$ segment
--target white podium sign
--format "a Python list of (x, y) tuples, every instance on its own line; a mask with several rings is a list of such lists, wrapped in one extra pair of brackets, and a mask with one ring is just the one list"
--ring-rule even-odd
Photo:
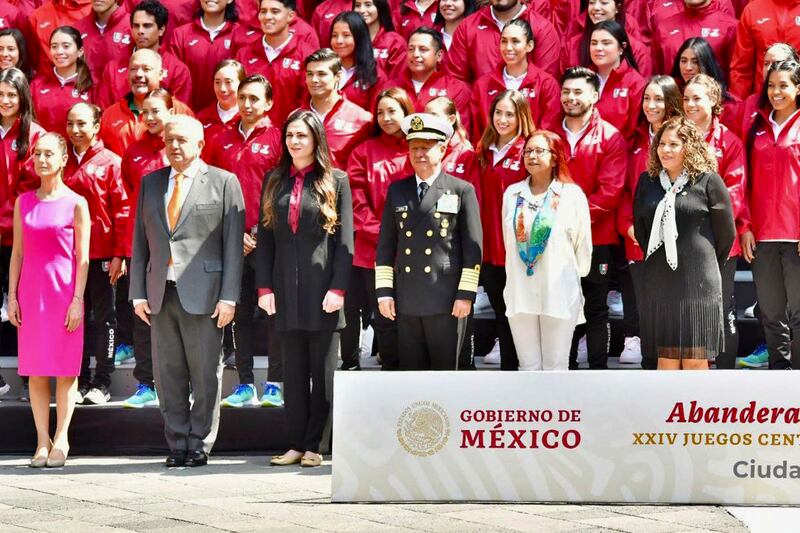
[(334, 392), (333, 470), (333, 502), (436, 501), (643, 502), (738, 504), (800, 504), (800, 372), (735, 371), (681, 372), (590, 371), (547, 373), (497, 372), (336, 372)]

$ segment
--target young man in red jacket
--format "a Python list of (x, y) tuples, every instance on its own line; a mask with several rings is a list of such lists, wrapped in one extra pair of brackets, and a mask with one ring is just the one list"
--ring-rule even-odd
[(729, 65), (736, 36), (737, 19), (722, 9), (722, 0), (683, 0), (683, 9), (672, 15), (665, 18), (654, 18), (653, 61), (654, 72), (663, 73), (670, 72), (678, 50), (687, 39), (700, 36), (709, 42), (720, 65)]
[(108, 63), (129, 57), (133, 44), (131, 36), (129, 14), (125, 8), (119, 4), (117, 0), (95, 0), (92, 4), (92, 13), (87, 17), (77, 22), (74, 27), (81, 33), (84, 46), (84, 54), (95, 84), (99, 82), (103, 71)]
[(268, 115), (274, 124), (281, 125), (292, 110), (301, 106), (304, 98), (305, 76), (303, 67), (305, 58), (316, 49), (290, 32), (290, 25), (296, 16), (295, 9), (295, 0), (262, 0), (258, 16), (264, 37), (237, 51), (236, 58), (249, 74), (263, 74), (275, 89), (273, 105)]
[(407, 68), (403, 71), (402, 76), (385, 84), (384, 88), (397, 87), (404, 89), (411, 99), (417, 112), (423, 112), (426, 105), (430, 100), (442, 96), (447, 96), (455, 102), (466, 129), (469, 130), (470, 120), (469, 112), (470, 90), (468, 85), (445, 71), (438, 69), (444, 55), (444, 43), (440, 32), (424, 26), (414, 31), (409, 38), (407, 58)]
[[(160, 86), (170, 91), (175, 98), (186, 103), (190, 102), (192, 90), (192, 81), (190, 72), (187, 66), (175, 56), (161, 47), (161, 40), (166, 30), (169, 17), (168, 10), (157, 0), (146, 0), (136, 5), (130, 16), (131, 33), (135, 46), (134, 51), (148, 49), (158, 53), (161, 57), (163, 75)], [(128, 56), (108, 63), (102, 73), (94, 101), (103, 108), (107, 107), (123, 97), (129, 91), (128, 78)]]
[(282, 372), (274, 328), (268, 328), (269, 358), (268, 380), (264, 385), (264, 394), (259, 402), (253, 374), (254, 337), (262, 332), (256, 330), (253, 318), (257, 308), (257, 292), (255, 280), (255, 257), (252, 253), (256, 247), (262, 189), (265, 178), (278, 162), (282, 148), (281, 143), (281, 131), (271, 123), (267, 113), (272, 105), (273, 92), (270, 83), (261, 75), (255, 74), (241, 81), (237, 93), (240, 120), (228, 126), (213, 140), (209, 150), (208, 164), (236, 173), (242, 189), (245, 211), (245, 232), (243, 236), (244, 266), (242, 274), (242, 287), (232, 328), (235, 345), (236, 368), (239, 376), (239, 383), (228, 397), (222, 400), (222, 405), (229, 407), (240, 407), (250, 405), (283, 406), (283, 399), (281, 390)]
[(525, 17), (533, 31), (536, 45), (532, 54), (531, 61), (537, 66), (555, 77), (559, 75), (560, 40), (551, 22), (519, 0), (490, 0), (488, 4), (462, 21), (455, 32), (447, 57), (447, 69), (453, 76), (470, 84), (482, 76), (495, 72), (503, 64), (499, 47), (502, 29), (507, 22), (518, 17)]
[(786, 42), (796, 49), (800, 48), (800, 3), (795, 0), (754, 0), (744, 8), (737, 27), (736, 40), (730, 66), (730, 92), (744, 99), (758, 91), (763, 79), (763, 59), (768, 47), (777, 42)]
[(323, 48), (310, 55), (305, 62), (307, 91), (312, 96), (307, 107), (318, 115), (325, 128), (333, 166), (342, 170), (346, 169), (350, 153), (359, 144), (371, 136), (372, 124), (372, 114), (346, 99), (338, 90), (343, 74), (341, 59), (330, 48)]
[(87, 200), (91, 221), (90, 260), (85, 299), (87, 314), (91, 310), (94, 316), (95, 328), (95, 339), (86, 339), (87, 345), (92, 346), (96, 363), (93, 380), (89, 365), (89, 351), (85, 351), (78, 384), (79, 403), (92, 404), (102, 404), (110, 400), (109, 388), (114, 367), (114, 334), (116, 326), (113, 286), (119, 277), (124, 274), (125, 236), (129, 208), (127, 196), (121, 180), (121, 158), (103, 146), (98, 137), (101, 112), (97, 106), (80, 102), (72, 107), (67, 118), (67, 133), (72, 147), (65, 172), (64, 183)]
[(576, 327), (569, 363), (571, 369), (577, 368), (577, 345), (580, 338), (586, 333), (589, 367), (593, 369), (607, 368), (608, 351), (610, 336), (607, 301), (611, 265), (614, 251), (620, 240), (615, 224), (616, 210), (621, 201), (627, 168), (627, 145), (619, 131), (601, 118), (595, 107), (599, 97), (600, 80), (596, 73), (584, 67), (571, 67), (561, 76), (561, 103), (565, 117), (556, 132), (563, 137), (569, 147), (569, 167), (572, 178), (583, 190), (589, 202), (592, 230), (593, 253), (590, 273), (582, 281), (583, 294), (585, 299), (584, 312), (586, 323)]

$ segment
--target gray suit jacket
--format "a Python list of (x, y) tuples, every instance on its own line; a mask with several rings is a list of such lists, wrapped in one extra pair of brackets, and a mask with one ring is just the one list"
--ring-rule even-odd
[(170, 166), (143, 176), (136, 212), (130, 275), (129, 300), (146, 299), (154, 315), (161, 310), (169, 260), (172, 256), (177, 282), (177, 289), (181, 305), (187, 313), (199, 315), (212, 314), (218, 300), (238, 301), (243, 263), (242, 236), (244, 232), (244, 203), (240, 185), (235, 175), (224, 170), (201, 163), (199, 173), (194, 179), (184, 203), (174, 233), (169, 233), (164, 198), (168, 189)]

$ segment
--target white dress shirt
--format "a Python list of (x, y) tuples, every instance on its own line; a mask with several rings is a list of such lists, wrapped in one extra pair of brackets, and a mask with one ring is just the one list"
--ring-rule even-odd
[(233, 106), (231, 109), (227, 110), (222, 109), (217, 102), (217, 110), (218, 116), (223, 124), (226, 124), (238, 114), (239, 110), (238, 105)]
[(498, 164), (502, 160), (513, 145), (519, 136), (515, 136), (513, 139), (503, 146), (498, 148), (494, 143), (489, 148), (493, 155), (493, 166)]
[(574, 133), (567, 127), (566, 118), (562, 122), (562, 126), (566, 136), (569, 145), (571, 150), (570, 153), (571, 156), (574, 152), (577, 144), (581, 137), (588, 128), (591, 123), (591, 120), (587, 122), (585, 126), (579, 131)]
[(210, 28), (204, 23), (202, 15), (200, 18), (200, 23), (202, 28), (209, 33), (210, 39), (213, 42), (219, 34), (225, 28), (227, 23), (225, 21), (220, 25), (215, 28)]
[(289, 36), (286, 41), (274, 48), (268, 44), (265, 37), (262, 38), (262, 42), (266, 57), (271, 64), (279, 55), (282, 51), (288, 44), (291, 41), (293, 34), (289, 32)]
[(519, 89), (527, 74), (527, 72), (523, 72), (523, 74), (517, 77), (512, 76), (508, 73), (507, 68), (504, 68), (502, 73), (504, 84), (507, 90), (519, 90)]

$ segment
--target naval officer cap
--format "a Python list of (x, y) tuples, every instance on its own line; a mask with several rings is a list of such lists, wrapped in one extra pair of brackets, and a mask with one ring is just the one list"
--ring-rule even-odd
[(440, 141), (447, 141), (453, 134), (453, 129), (448, 120), (432, 114), (424, 113), (417, 113), (408, 115), (404, 118), (401, 124), (401, 129), (406, 136), (406, 140), (420, 139)]

